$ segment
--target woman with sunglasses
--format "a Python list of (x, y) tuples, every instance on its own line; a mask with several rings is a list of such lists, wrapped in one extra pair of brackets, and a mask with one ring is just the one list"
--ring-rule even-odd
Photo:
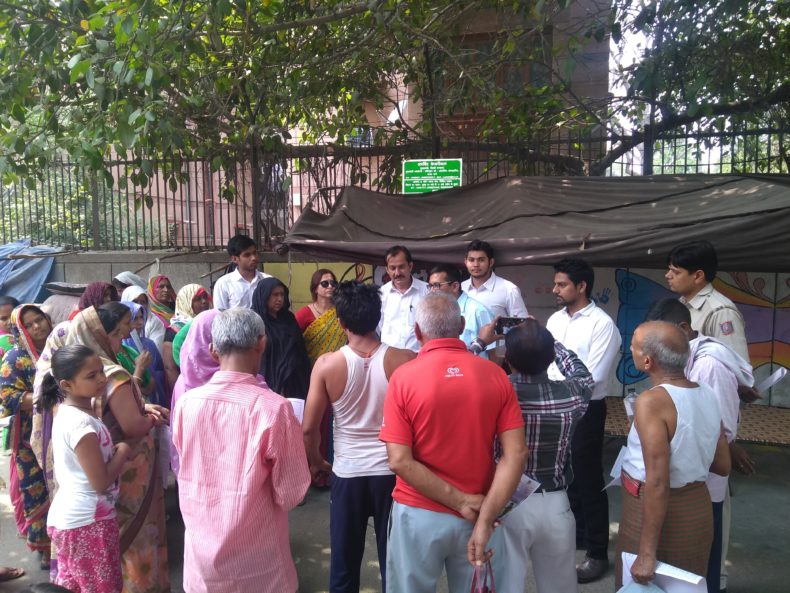
[(346, 336), (337, 318), (332, 300), (337, 283), (336, 277), (332, 271), (327, 269), (318, 269), (312, 276), (310, 284), (310, 293), (312, 297), (312, 303), (302, 308), (295, 314), (296, 320), (303, 335), (311, 366), (321, 354), (337, 351), (346, 343)]
[[(310, 291), (312, 298), (312, 303), (302, 308), (296, 313), (295, 317), (303, 336), (311, 367), (322, 354), (336, 351), (346, 344), (347, 340), (345, 333), (339, 323), (332, 300), (337, 283), (337, 279), (331, 270), (322, 268), (317, 270), (312, 276), (310, 284)], [(321, 423), (321, 455), (331, 463), (333, 459), (331, 447), (333, 442), (331, 429), (332, 423), (331, 406), (327, 406)], [(329, 485), (324, 483), (315, 483), (316, 487)]]

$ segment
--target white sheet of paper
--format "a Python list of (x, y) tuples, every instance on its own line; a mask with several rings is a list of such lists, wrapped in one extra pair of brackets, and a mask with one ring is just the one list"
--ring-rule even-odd
[(305, 401), (301, 399), (295, 398), (288, 398), (288, 400), (291, 404), (296, 418), (301, 425), (303, 422), (304, 411)]
[(12, 421), (13, 421), (14, 416), (8, 416), (4, 418), (0, 418), (0, 428), (10, 426)]
[(624, 445), (620, 450), (611, 470), (609, 475), (613, 478), (604, 488), (604, 490), (612, 487), (621, 485), (621, 479), (622, 467), (626, 451), (626, 447)]
[[(707, 593), (707, 588), (706, 581), (704, 577), (662, 562), (658, 562), (656, 566), (656, 576), (653, 582), (666, 593)], [(632, 581), (630, 570), (632, 565), (636, 559), (636, 555), (631, 553), (623, 552), (622, 555), (623, 572), (622, 576), (624, 585)]]
[(527, 476), (522, 474), (520, 481), (510, 499), (498, 517), (500, 519), (506, 516), (511, 511), (519, 505), (540, 487), (541, 484), (537, 481)]
[(787, 368), (783, 367), (779, 367), (776, 371), (756, 386), (756, 390), (760, 393), (764, 393), (773, 386), (786, 376), (787, 372)]

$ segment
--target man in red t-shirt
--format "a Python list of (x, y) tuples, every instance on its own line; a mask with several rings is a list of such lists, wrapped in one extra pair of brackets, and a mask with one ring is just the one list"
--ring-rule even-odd
[[(401, 366), (392, 374), (385, 401), (383, 422), (379, 438), (386, 443), (390, 467), (397, 476), (390, 522), (387, 559), (387, 593), (409, 593), (434, 592), (443, 569), (447, 570), (449, 591), (469, 589), (474, 564), (483, 563), (501, 543), (501, 533), (494, 533), (494, 521), (513, 493), (523, 471), (527, 455), (523, 420), (513, 388), (503, 370), (491, 362), (472, 355), (458, 337), (463, 329), (463, 320), (457, 302), (443, 293), (432, 293), (423, 298), (416, 311), (415, 333), (422, 346), (416, 359)], [(499, 465), (493, 462), (494, 437), (499, 437), (503, 453)]]

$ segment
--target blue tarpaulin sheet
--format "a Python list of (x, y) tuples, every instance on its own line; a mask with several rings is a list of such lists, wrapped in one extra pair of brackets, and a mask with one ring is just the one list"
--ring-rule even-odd
[(12, 255), (40, 255), (54, 254), (60, 252), (61, 248), (45, 246), (31, 246), (29, 239), (0, 245), (0, 294), (14, 297), (21, 303), (37, 302), (38, 297), (54, 263), (54, 257), (42, 257), (27, 259), (8, 259)]

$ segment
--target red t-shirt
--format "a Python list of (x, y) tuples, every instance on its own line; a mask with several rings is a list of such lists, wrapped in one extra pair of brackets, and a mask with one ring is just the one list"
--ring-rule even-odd
[[(493, 448), (496, 434), (523, 427), (524, 423), (515, 392), (504, 371), (494, 363), (470, 354), (461, 339), (449, 338), (432, 340), (423, 346), (416, 358), (398, 368), (391, 377), (385, 401), (380, 440), (410, 446), (414, 458), (439, 477), (466, 493), (486, 493), (492, 481), (495, 468)], [(402, 504), (438, 512), (458, 514), (451, 509), (426, 497), (398, 476), (392, 499)]]

